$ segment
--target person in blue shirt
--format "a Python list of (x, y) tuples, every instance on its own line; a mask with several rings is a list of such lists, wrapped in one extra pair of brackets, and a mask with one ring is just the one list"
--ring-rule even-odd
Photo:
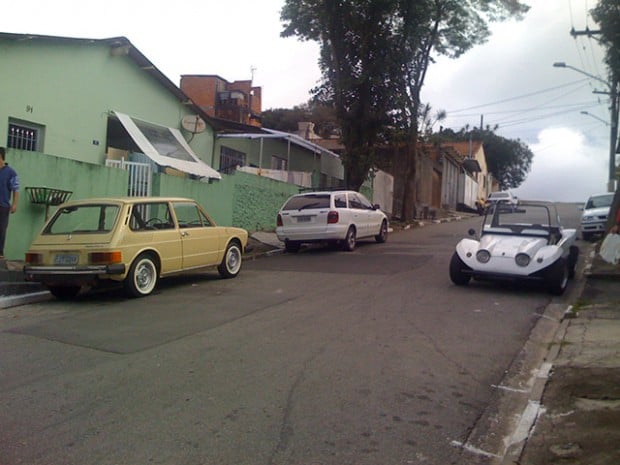
[(9, 216), (16, 211), (19, 197), (19, 180), (16, 171), (5, 162), (6, 151), (4, 147), (0, 147), (0, 259), (4, 259), (4, 247), (9, 220)]

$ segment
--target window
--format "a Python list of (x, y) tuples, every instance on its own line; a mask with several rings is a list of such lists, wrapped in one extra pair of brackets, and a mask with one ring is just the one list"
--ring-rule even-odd
[(31, 123), (9, 121), (7, 147), (20, 150), (35, 151), (41, 151), (42, 133), (42, 127)]
[(89, 233), (106, 233), (111, 231), (113, 227), (119, 212), (119, 207), (115, 205), (101, 204), (103, 205), (92, 204), (88, 205), (67, 207), (60, 209), (46, 227), (43, 234), (66, 234)]
[(246, 162), (246, 157), (245, 153), (226, 147), (222, 146), (220, 150), (220, 167), (219, 171), (227, 173), (233, 172), (237, 166), (245, 166)]
[(130, 229), (135, 231), (140, 230), (153, 230), (172, 229), (174, 226), (167, 203), (160, 202), (156, 203), (142, 203), (134, 205), (132, 209), (132, 213), (130, 217), (129, 225)]
[(334, 196), (334, 202), (335, 208), (347, 208), (346, 198), (346, 194), (337, 194), (335, 195)]
[(271, 156), (271, 169), (276, 170), (280, 170), (284, 171), (287, 170), (287, 160), (283, 158), (275, 156)]
[(320, 208), (330, 208), (330, 194), (304, 194), (306, 195), (301, 195), (290, 198), (283, 208), (283, 210), (298, 210)]
[(364, 209), (364, 206), (361, 201), (359, 197), (355, 194), (349, 194), (349, 200), (350, 208), (359, 209)]
[(197, 227), (210, 226), (212, 225), (210, 221), (194, 203), (174, 203), (174, 209), (180, 228), (193, 228)]

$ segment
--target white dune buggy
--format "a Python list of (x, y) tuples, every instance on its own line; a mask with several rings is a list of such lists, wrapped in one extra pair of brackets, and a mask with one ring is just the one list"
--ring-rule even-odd
[[(574, 276), (579, 251), (575, 245), (576, 237), (576, 229), (563, 229), (554, 203), (548, 202), (521, 201), (516, 208), (501, 204), (495, 205), (486, 212), (479, 239), (464, 238), (458, 243), (450, 263), (450, 278), (456, 285), (467, 285), (471, 278), (481, 280), (488, 279), (533, 280), (542, 281), (551, 294), (560, 295), (565, 291), (569, 279)], [(472, 228), (468, 233), (474, 237), (476, 233)]]

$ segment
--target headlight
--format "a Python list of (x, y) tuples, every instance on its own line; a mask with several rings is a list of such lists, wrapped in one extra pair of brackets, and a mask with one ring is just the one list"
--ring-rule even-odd
[(515, 260), (516, 264), (519, 266), (523, 267), (528, 266), (530, 262), (530, 258), (527, 254), (523, 253), (520, 253), (516, 255)]
[(491, 258), (490, 253), (486, 250), (480, 250), (476, 253), (476, 257), (479, 262), (483, 263), (487, 263), (490, 259)]

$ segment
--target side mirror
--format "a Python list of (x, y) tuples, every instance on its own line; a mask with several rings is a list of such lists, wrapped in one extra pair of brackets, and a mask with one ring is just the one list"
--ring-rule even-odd
[(380, 210), (381, 208), (379, 204), (374, 204), (373, 207), (374, 210)]

